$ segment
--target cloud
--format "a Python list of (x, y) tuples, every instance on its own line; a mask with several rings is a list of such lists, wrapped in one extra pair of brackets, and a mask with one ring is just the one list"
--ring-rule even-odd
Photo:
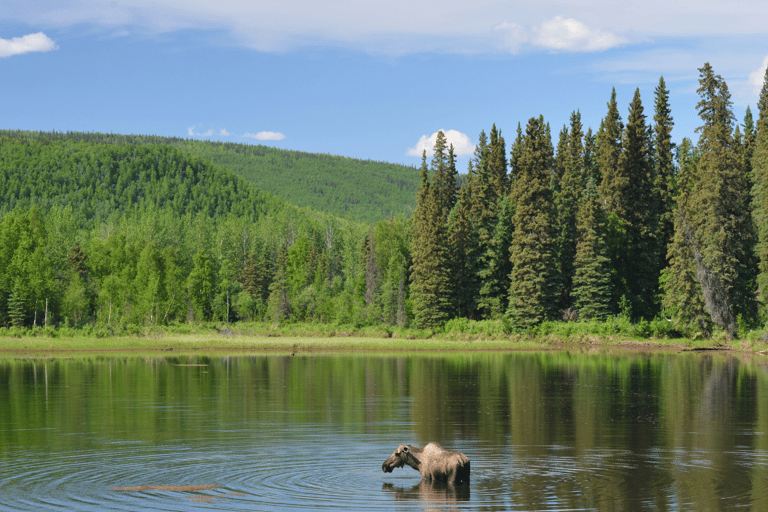
[(766, 55), (762, 62), (762, 66), (758, 69), (750, 73), (749, 78), (749, 82), (752, 89), (755, 95), (759, 95), (761, 90), (763, 86), (766, 75), (766, 71), (768, 68), (768, 55)]
[(262, 131), (254, 134), (252, 133), (244, 133), (243, 137), (251, 138), (262, 141), (272, 140), (275, 141), (279, 141), (285, 139), (285, 135), (279, 132), (266, 131)]
[(597, 52), (625, 44), (628, 40), (607, 32), (590, 28), (583, 23), (575, 19), (556, 16), (556, 17), (539, 25), (526, 28), (515, 23), (504, 22), (494, 27), (494, 31), (501, 35), (504, 48), (513, 53), (518, 53), (524, 45), (542, 48), (555, 52)]
[(48, 38), (42, 31), (34, 34), (29, 34), (21, 37), (17, 37), (10, 39), (4, 39), (0, 38), (0, 57), (7, 57), (34, 52), (46, 52), (58, 49), (58, 47), (54, 41)]
[(143, 36), (187, 30), (207, 31), (206, 37), (220, 39), (215, 43), (251, 48), (261, 51), (280, 52), (315, 46), (350, 48), (376, 54), (399, 55), (431, 51), (465, 53), (497, 52), (500, 44), (514, 53), (524, 46), (560, 52), (593, 51), (615, 47), (625, 36), (637, 40), (696, 37), (710, 40), (715, 36), (760, 37), (765, 34), (765, 20), (768, 16), (768, 3), (763, 0), (740, 0), (736, 3), (717, 0), (647, 0), (636, 2), (538, 0), (534, 2), (476, 0), (470, 4), (465, 0), (390, 0), (386, 2), (367, 0), (328, 0), (321, 2), (306, 0), (219, 0), (122, 0), (118, 2), (95, 0), (3, 0), (0, 4), (0, 20), (15, 20), (34, 26), (64, 28), (85, 25), (104, 28), (106, 32), (124, 30)]
[(187, 128), (189, 137), (199, 136), (197, 137), (208, 137), (213, 136), (215, 130), (211, 129), (201, 133), (195, 131), (195, 128), (202, 125), (202, 123), (198, 123)]
[[(475, 151), (475, 146), (467, 135), (461, 132), (454, 130), (439, 130), (443, 132), (449, 145), (453, 143), (455, 156), (463, 156), (470, 155)], [(431, 136), (422, 135), (415, 146), (407, 150), (406, 155), (420, 157), (425, 149), (428, 156), (432, 155), (438, 132), (434, 132)]]
[(553, 19), (542, 24), (535, 32), (533, 42), (538, 46), (555, 51), (576, 52), (587, 52), (602, 51), (626, 43), (625, 39), (603, 31), (591, 29), (582, 23), (574, 19), (566, 19), (561, 16), (557, 16)]
[(219, 135), (222, 136), (231, 136), (232, 134), (225, 129), (221, 127)]

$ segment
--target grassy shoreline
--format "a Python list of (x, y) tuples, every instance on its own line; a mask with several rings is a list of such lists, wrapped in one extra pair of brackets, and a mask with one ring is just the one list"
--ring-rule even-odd
[(0, 330), (0, 356), (63, 356), (74, 353), (198, 352), (255, 353), (386, 352), (514, 351), (570, 350), (647, 352), (656, 351), (684, 352), (714, 350), (766, 355), (768, 351), (768, 344), (757, 338), (730, 340), (721, 337), (695, 340), (680, 338), (650, 339), (618, 333), (614, 334), (565, 333), (533, 334), (475, 333), (419, 331), (409, 329), (397, 330), (369, 328), (357, 329), (334, 328), (300, 325), (286, 326), (276, 331), (262, 324), (245, 326), (196, 326), (164, 330), (156, 329), (144, 329), (135, 334), (101, 336), (97, 333), (85, 333), (74, 330), (57, 332), (40, 329), (11, 336)]

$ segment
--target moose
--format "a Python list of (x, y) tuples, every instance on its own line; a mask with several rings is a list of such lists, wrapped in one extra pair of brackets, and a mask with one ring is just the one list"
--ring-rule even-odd
[(392, 455), (382, 464), (383, 473), (391, 473), (394, 469), (408, 465), (419, 472), (424, 480), (429, 482), (434, 481), (444, 482), (452, 485), (456, 484), (469, 483), (470, 475), (470, 460), (462, 453), (443, 449), (438, 443), (430, 442), (422, 448), (409, 445), (399, 445)]

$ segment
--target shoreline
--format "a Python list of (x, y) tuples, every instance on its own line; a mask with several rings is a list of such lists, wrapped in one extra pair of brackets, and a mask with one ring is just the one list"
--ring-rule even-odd
[(423, 353), (557, 351), (640, 353), (668, 352), (673, 353), (701, 352), (736, 353), (747, 355), (768, 355), (765, 344), (746, 340), (635, 339), (623, 336), (561, 336), (551, 335), (536, 337), (522, 335), (471, 339), (453, 339), (449, 336), (412, 337), (406, 338), (352, 334), (328, 336), (300, 335), (183, 334), (163, 333), (152, 336), (127, 336), (104, 338), (82, 337), (14, 337), (0, 336), (0, 358), (17, 357), (63, 357), (76, 354), (132, 354), (145, 353), (160, 354), (213, 352), (235, 354), (264, 354), (373, 353)]

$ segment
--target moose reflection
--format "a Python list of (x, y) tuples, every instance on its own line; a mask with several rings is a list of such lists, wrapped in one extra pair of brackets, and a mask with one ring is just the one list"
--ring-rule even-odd
[(430, 482), (435, 481), (456, 484), (469, 483), (470, 473), (470, 460), (462, 453), (443, 449), (438, 443), (430, 442), (422, 448), (401, 444), (395, 451), (382, 465), (382, 470), (386, 473), (391, 473), (394, 469), (408, 465), (419, 472), (424, 480)]

